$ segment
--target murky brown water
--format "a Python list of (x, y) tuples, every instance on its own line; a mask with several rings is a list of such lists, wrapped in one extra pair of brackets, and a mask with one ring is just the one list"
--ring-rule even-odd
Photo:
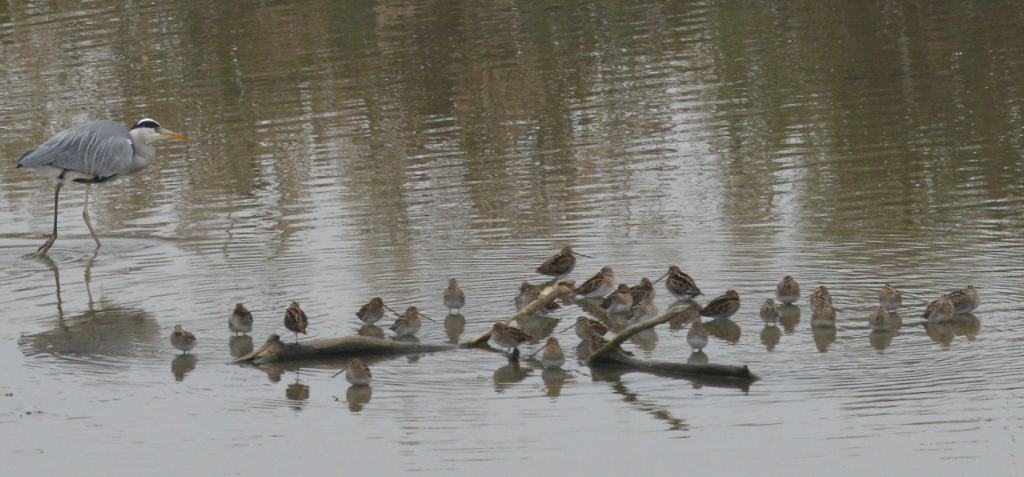
[[(1024, 436), (1024, 318), (1021, 311), (1024, 221), (1024, 11), (1015, 2), (801, 2), (794, 4), (647, 2), (287, 2), (31, 3), (0, 1), (0, 158), (0, 252), (0, 461), (16, 475), (181, 475), (182, 471), (228, 474), (321, 474), (335, 470), (441, 473), (497, 470), (528, 475), (671, 473), (790, 475), (826, 474), (1017, 475)], [(330, 378), (343, 362), (300, 363), (262, 369), (225, 364), (282, 328), (287, 303), (297, 299), (310, 316), (310, 339), (357, 333), (354, 310), (370, 296), (444, 317), (440, 296), (449, 277), (458, 277), (470, 299), (463, 315), (423, 327), (422, 342), (466, 341), (513, 311), (508, 301), (537, 264), (567, 243), (585, 254), (572, 278), (582, 280), (607, 264), (628, 284), (678, 263), (711, 297), (735, 287), (745, 304), (700, 356), (691, 356), (682, 331), (662, 327), (626, 346), (645, 358), (749, 365), (764, 379), (743, 390), (655, 376), (592, 371), (570, 359), (564, 373), (543, 372), (528, 362), (513, 368), (498, 354), (464, 351), (370, 361), (375, 380), (369, 393)], [(161, 146), (153, 168), (95, 190), (92, 217), (105, 244), (97, 255), (81, 219), (82, 187), (64, 189), (61, 234), (49, 261), (28, 257), (50, 225), (52, 186), (13, 165), (18, 155), (66, 127), (102, 117), (131, 123), (148, 115), (192, 140)], [(826, 283), (842, 309), (836, 329), (812, 331), (805, 299), (801, 321), (766, 330), (756, 312), (784, 274), (796, 275), (806, 290)], [(927, 300), (971, 282), (982, 291), (983, 307), (949, 326), (924, 327), (918, 317)], [(866, 320), (885, 281), (904, 290), (903, 328), (892, 336), (871, 332)], [(255, 342), (229, 336), (225, 317), (239, 300), (256, 314)], [(199, 337), (193, 357), (172, 350), (167, 337), (179, 322)], [(582, 312), (570, 305), (553, 316), (561, 328)], [(662, 290), (656, 301), (663, 310), (672, 300)], [(576, 337), (562, 339), (573, 357)]]

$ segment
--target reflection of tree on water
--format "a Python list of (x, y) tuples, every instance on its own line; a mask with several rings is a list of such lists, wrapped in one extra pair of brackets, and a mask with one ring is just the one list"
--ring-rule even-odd
[(94, 304), (90, 288), (91, 270), (96, 255), (87, 264), (85, 271), (85, 285), (89, 300), (88, 311), (65, 317), (60, 293), (59, 270), (55, 262), (46, 257), (47, 266), (54, 272), (57, 300), (57, 329), (23, 336), (19, 342), (27, 356), (41, 354), (64, 355), (95, 355), (119, 357), (132, 357), (140, 353), (140, 345), (158, 343), (160, 336), (160, 325), (150, 313), (138, 308), (118, 305), (104, 299)]

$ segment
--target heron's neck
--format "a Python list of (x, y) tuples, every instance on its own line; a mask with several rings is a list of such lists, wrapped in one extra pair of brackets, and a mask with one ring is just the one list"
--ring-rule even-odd
[(131, 136), (134, 149), (134, 155), (124, 175), (132, 174), (146, 168), (154, 162), (155, 158), (155, 150), (152, 145), (148, 143), (148, 138), (143, 129), (135, 129), (130, 131)]

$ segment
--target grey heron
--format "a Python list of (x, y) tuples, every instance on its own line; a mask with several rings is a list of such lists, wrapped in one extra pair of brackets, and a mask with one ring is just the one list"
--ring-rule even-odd
[(153, 163), (156, 153), (151, 143), (167, 137), (186, 141), (186, 137), (163, 128), (154, 120), (146, 118), (136, 123), (130, 130), (115, 122), (107, 120), (96, 121), (73, 127), (58, 133), (40, 146), (23, 154), (18, 161), (18, 168), (27, 167), (43, 176), (58, 180), (54, 196), (54, 233), (48, 237), (46, 243), (37, 250), (36, 255), (45, 255), (52, 246), (57, 237), (57, 224), (59, 192), (64, 185), (70, 182), (84, 183), (86, 187), (83, 217), (98, 249), (101, 245), (91, 224), (88, 212), (89, 188), (91, 184), (104, 182), (141, 171)]

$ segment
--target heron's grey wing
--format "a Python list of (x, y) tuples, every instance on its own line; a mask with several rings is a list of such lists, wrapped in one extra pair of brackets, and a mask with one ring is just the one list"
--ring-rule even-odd
[(121, 125), (115, 122), (103, 120), (73, 127), (59, 133), (39, 147), (23, 155), (19, 160), (19, 166), (28, 167), (50, 166), (80, 172), (100, 178), (106, 178), (123, 173), (130, 163), (134, 153), (134, 149), (129, 132)]

